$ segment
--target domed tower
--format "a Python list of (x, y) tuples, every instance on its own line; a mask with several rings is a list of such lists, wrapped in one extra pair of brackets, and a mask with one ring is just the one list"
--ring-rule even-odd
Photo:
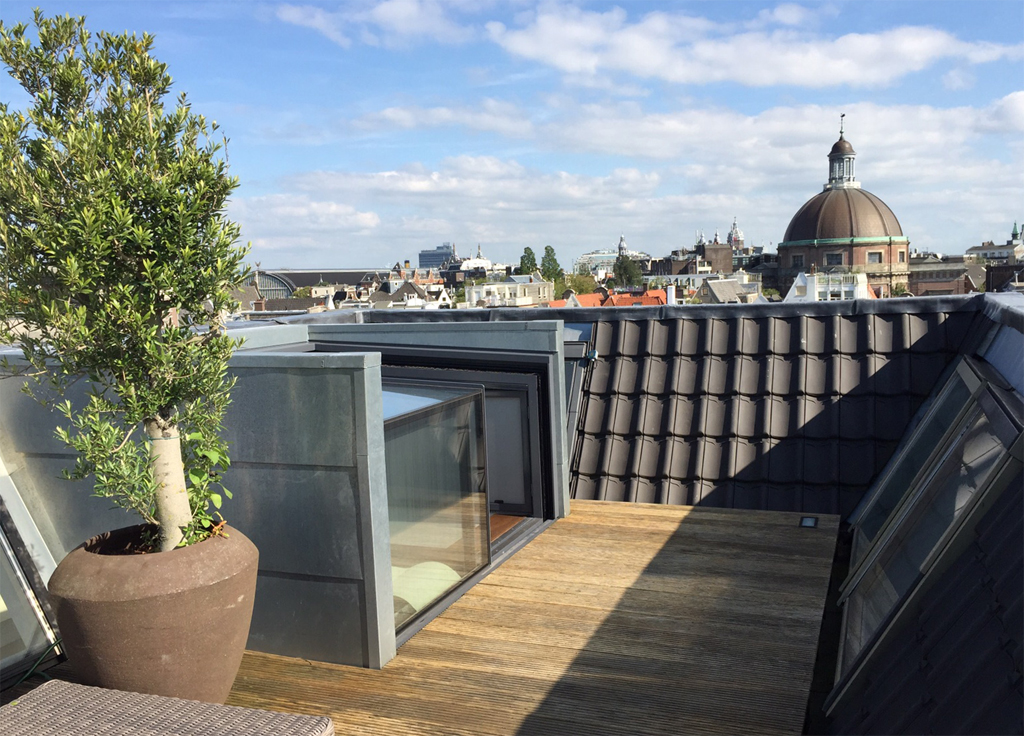
[(855, 149), (845, 137), (841, 118), (840, 135), (828, 154), (829, 177), (821, 192), (806, 202), (794, 215), (779, 246), (780, 285), (786, 289), (798, 273), (819, 271), (864, 272), (875, 292), (886, 297), (900, 293), (907, 289), (909, 269), (909, 244), (894, 213), (880, 198), (863, 189), (855, 177)]

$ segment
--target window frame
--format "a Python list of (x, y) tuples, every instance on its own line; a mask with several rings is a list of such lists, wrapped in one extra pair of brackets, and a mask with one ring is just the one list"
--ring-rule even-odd
[[(841, 251), (838, 252), (828, 253), (824, 254), (824, 266), (845, 266), (845, 253)], [(838, 255), (839, 261), (838, 263), (829, 262), (830, 258), (836, 257)]]
[[(895, 467), (898, 459), (933, 416), (954, 375), (964, 381), (970, 393), (935, 448), (931, 451), (857, 564), (852, 566), (839, 591), (838, 605), (843, 608), (835, 675), (835, 685), (826, 702), (826, 711), (830, 711), (859, 678), (875, 652), (897, 629), (904, 612), (913, 607), (931, 584), (928, 580), (933, 573), (945, 569), (969, 542), (960, 532), (977, 524), (983, 514), (1021, 470), (1024, 444), (1024, 405), (1019, 394), (1010, 389), (986, 364), (964, 356), (947, 375), (943, 388), (935, 396), (922, 418), (873, 487), (870, 497), (849, 517), (853, 539), (857, 540), (857, 527), (879, 498), (879, 491)], [(922, 503), (932, 500), (935, 482), (944, 464), (955, 453), (974, 422), (983, 415), (988, 418), (1003, 449), (988, 475), (936, 539), (934, 545), (923, 558), (914, 580), (900, 593), (855, 655), (844, 668), (850, 609), (848, 602), (878, 561), (896, 548), (891, 545), (901, 530), (908, 530), (917, 522)]]
[[(866, 265), (884, 265), (884, 251), (880, 250), (875, 251), (866, 251)], [(877, 256), (878, 260), (874, 262), (871, 258)]]
[(790, 254), (791, 264), (791, 268), (805, 268), (805, 261), (804, 254)]

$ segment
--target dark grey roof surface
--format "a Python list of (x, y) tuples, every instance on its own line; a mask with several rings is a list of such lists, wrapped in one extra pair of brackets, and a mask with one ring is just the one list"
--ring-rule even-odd
[(856, 698), (844, 698), (828, 727), (833, 734), (1019, 734), (1024, 732), (1024, 681), (1022, 659), (1024, 640), (1024, 509), (1022, 503), (1024, 478), (1017, 476), (980, 522), (968, 547), (925, 595), (918, 613), (903, 624), (899, 635), (889, 639), (890, 645), (877, 652), (869, 663), (868, 686)]
[(741, 294), (744, 294), (744, 290), (740, 284), (734, 280), (710, 280), (705, 282), (716, 303), (722, 304), (731, 303), (741, 303)]
[(574, 459), (574, 497), (846, 514), (851, 512), (876, 474), (889, 459), (914, 414), (931, 391), (980, 316), (969, 311), (918, 313), (711, 318), (599, 322), (594, 333), (597, 357), (584, 388), (578, 444)]

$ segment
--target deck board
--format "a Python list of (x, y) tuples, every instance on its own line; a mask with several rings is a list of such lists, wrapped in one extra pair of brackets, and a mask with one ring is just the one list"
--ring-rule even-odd
[(338, 734), (450, 734), (454, 735), (567, 734), (801, 733), (839, 518), (822, 515), (818, 529), (799, 528), (799, 514), (574, 500), (569, 517), (555, 523), (409, 640), (383, 670), (375, 671), (247, 652), (228, 703), (237, 705), (332, 716)]

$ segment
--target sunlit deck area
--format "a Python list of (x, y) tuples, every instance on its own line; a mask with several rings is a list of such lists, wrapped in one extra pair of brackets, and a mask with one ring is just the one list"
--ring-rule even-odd
[(339, 734), (560, 734), (801, 733), (838, 524), (837, 517), (820, 517), (818, 528), (800, 528), (800, 514), (575, 501), (570, 516), (555, 523), (406, 643), (382, 671), (365, 670), (248, 652), (228, 702), (235, 705), (331, 716)]

